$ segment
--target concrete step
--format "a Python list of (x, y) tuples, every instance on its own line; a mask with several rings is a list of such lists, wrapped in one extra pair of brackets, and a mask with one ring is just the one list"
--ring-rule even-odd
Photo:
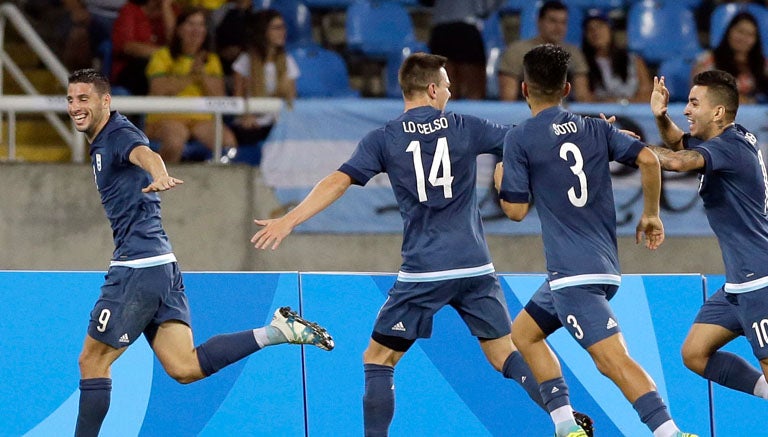
[(9, 42), (5, 42), (4, 49), (15, 63), (22, 69), (33, 68), (38, 68), (41, 64), (40, 59), (34, 51), (30, 49), (28, 45), (22, 41), (11, 41)]
[[(63, 143), (64, 140), (60, 137), (58, 133), (42, 115), (36, 114), (31, 114), (16, 119), (16, 140), (17, 144), (27, 143), (34, 144), (54, 144)], [(0, 143), (6, 144), (8, 136), (8, 121), (3, 119), (2, 128), (2, 138), (0, 138)]]
[[(16, 148), (16, 160), (27, 162), (71, 162), (71, 153), (69, 148), (62, 143), (56, 144), (21, 144), (17, 143)], [(8, 147), (5, 141), (0, 146), (0, 161), (6, 161), (8, 158)]]
[[(58, 82), (54, 75), (46, 69), (42, 68), (31, 68), (22, 70), (26, 77), (33, 85), (39, 94), (48, 95), (64, 95), (66, 92), (66, 87)], [(11, 76), (8, 72), (4, 72), (3, 77), (3, 94), (8, 95), (26, 94), (21, 87)]]

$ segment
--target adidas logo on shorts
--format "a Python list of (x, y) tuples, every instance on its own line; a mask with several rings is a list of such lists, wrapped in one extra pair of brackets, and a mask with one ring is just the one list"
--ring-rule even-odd
[(130, 341), (127, 333), (125, 333), (119, 338), (119, 342), (122, 343), (129, 343)]
[(396, 331), (400, 331), (404, 332), (407, 330), (402, 322), (397, 322), (396, 324), (392, 326), (391, 330)]

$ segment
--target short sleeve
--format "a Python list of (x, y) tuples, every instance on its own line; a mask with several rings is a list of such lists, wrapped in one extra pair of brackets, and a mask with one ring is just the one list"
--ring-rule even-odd
[(364, 185), (374, 176), (385, 171), (383, 155), (383, 150), (385, 146), (384, 129), (382, 128), (371, 132), (364, 137), (357, 146), (350, 159), (339, 168), (340, 171), (348, 175), (359, 185)]
[(147, 77), (155, 77), (167, 75), (170, 73), (173, 64), (169, 49), (166, 46), (160, 49), (155, 51), (152, 55), (145, 70)]
[(232, 70), (240, 75), (244, 77), (250, 77), (250, 56), (246, 53), (241, 53), (232, 64)]
[(218, 55), (214, 53), (209, 53), (204, 69), (207, 76), (216, 77), (224, 77), (223, 68), (220, 59)]
[(530, 199), (529, 165), (527, 157), (518, 139), (523, 129), (513, 128), (506, 135), (504, 139), (503, 169), (503, 176), (499, 196), (503, 200), (510, 203), (529, 203)]
[(292, 55), (288, 54), (286, 57), (286, 67), (287, 71), (286, 73), (288, 78), (292, 80), (296, 80), (301, 74), (299, 67)]

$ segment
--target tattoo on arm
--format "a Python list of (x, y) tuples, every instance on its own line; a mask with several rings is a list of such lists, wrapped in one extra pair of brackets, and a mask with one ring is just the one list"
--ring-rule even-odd
[(661, 167), (666, 170), (679, 171), (687, 171), (697, 169), (703, 167), (703, 157), (699, 152), (687, 149), (676, 151), (667, 148), (656, 146), (648, 146), (658, 157)]

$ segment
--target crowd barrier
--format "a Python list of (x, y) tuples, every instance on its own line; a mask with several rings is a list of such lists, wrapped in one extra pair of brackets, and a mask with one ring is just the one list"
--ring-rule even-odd
[[(268, 347), (202, 381), (182, 386), (168, 377), (143, 339), (138, 340), (113, 366), (112, 403), (101, 434), (108, 436), (361, 436), (363, 379), (361, 355), (368, 342), (372, 321), (396, 276), (391, 274), (192, 272), (184, 274), (197, 344), (218, 333), (242, 330), (266, 324), (277, 307), (289, 305), (326, 326), (335, 338), (337, 347), (331, 352), (291, 345)], [(1, 271), (0, 283), (5, 303), (0, 308), (0, 368), (4, 369), (0, 395), (0, 435), (18, 436), (72, 435), (79, 393), (77, 360), (89, 314), (103, 279), (103, 272), (35, 272)], [(395, 374), (397, 407), (390, 435), (461, 436), (552, 435), (552, 425), (547, 415), (534, 405), (516, 383), (504, 379), (487, 364), (479, 347), (455, 313), (448, 308), (437, 315), (432, 339), (418, 341), (398, 365)], [(683, 367), (678, 350), (704, 296), (722, 283), (722, 276), (685, 275), (624, 275), (621, 289), (612, 302), (631, 354), (652, 376), (681, 429), (708, 436), (762, 435), (764, 426), (761, 420), (735, 420), (763, 410), (765, 401), (712, 385)], [(595, 418), (597, 437), (651, 435), (615, 386), (596, 371), (587, 354), (564, 332), (557, 332), (549, 341), (561, 359), (574, 406)], [(543, 280), (543, 275), (499, 275), (512, 313), (516, 314)], [(727, 348), (755, 362), (744, 340), (739, 339)]]

